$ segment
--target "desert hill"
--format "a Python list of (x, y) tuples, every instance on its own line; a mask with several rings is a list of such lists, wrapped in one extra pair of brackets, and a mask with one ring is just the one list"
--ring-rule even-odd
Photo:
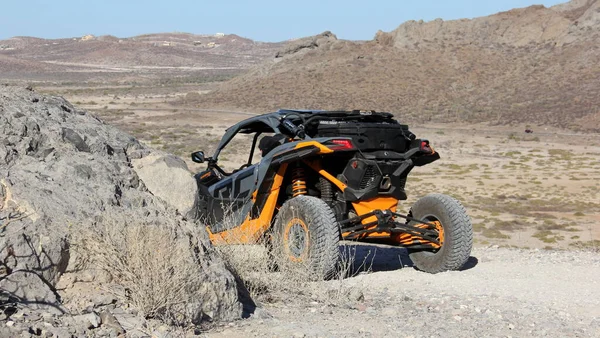
[(600, 98), (597, 94), (600, 82), (600, 0), (578, 0), (554, 7), (533, 6), (470, 20), (419, 22), (406, 22), (390, 33), (378, 32), (373, 40), (365, 43), (339, 40), (330, 32), (293, 42), (263, 64), (244, 75), (222, 84), (220, 88), (203, 99), (201, 105), (262, 111), (285, 107), (329, 109), (374, 109), (394, 112), (408, 120), (486, 122), (501, 124), (516, 123), (557, 126), (577, 129), (600, 130)]
[(82, 81), (125, 78), (137, 75), (156, 77), (175, 76), (192, 76), (196, 73), (203, 73), (215, 76), (233, 76), (273, 55), (282, 44), (257, 42), (235, 35), (198, 35), (183, 33), (161, 33), (144, 35), (123, 39), (112, 36), (95, 36), (89, 35), (75, 38), (50, 40), (30, 37), (16, 37), (6, 40), (0, 40), (0, 72), (5, 79), (45, 80), (60, 81)]
[(403, 24), (390, 33), (394, 46), (401, 48), (410, 48), (425, 44), (435, 48), (436, 43), (467, 44), (474, 44), (484, 47), (490, 47), (498, 44), (519, 47), (530, 45), (550, 44), (561, 46), (572, 43), (594, 40), (600, 36), (600, 32), (596, 29), (600, 23), (600, 2), (593, 0), (575, 0), (567, 3), (549, 8), (539, 5), (502, 12), (491, 16), (478, 18), (471, 20), (466, 19), (451, 21), (444, 21), (439, 19), (426, 23), (422, 21), (410, 21)]

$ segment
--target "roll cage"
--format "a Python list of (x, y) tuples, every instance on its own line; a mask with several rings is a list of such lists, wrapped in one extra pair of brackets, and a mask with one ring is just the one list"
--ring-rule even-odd
[[(297, 126), (302, 125), (301, 129), (310, 129), (311, 123), (320, 120), (345, 120), (368, 121), (387, 122), (392, 123), (393, 119), (393, 115), (385, 112), (363, 111), (356, 110), (350, 111), (303, 110), (281, 109), (275, 112), (260, 115), (246, 119), (228, 128), (220, 141), (214, 154), (210, 160), (216, 162), (220, 153), (238, 133), (246, 133), (244, 134), (256, 133), (253, 142), (248, 164), (250, 164), (258, 138), (262, 134), (267, 132), (271, 133), (288, 135), (293, 138), (299, 135), (294, 134), (293, 126)], [(310, 133), (305, 133), (299, 138), (308, 139), (312, 138)]]

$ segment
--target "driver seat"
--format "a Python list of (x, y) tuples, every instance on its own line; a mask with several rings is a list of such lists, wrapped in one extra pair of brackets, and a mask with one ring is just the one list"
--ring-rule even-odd
[(258, 147), (261, 152), (262, 157), (264, 157), (271, 151), (277, 147), (283, 144), (287, 138), (285, 135), (281, 134), (276, 134), (272, 136), (266, 136), (261, 139), (259, 143)]

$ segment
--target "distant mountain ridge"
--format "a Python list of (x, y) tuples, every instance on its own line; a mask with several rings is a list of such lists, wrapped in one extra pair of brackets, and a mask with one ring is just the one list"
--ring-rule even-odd
[(199, 35), (184, 33), (161, 33), (159, 34), (147, 34), (129, 38), (118, 38), (110, 35), (97, 37), (90, 35), (82, 37), (50, 40), (31, 37), (16, 37), (0, 41), (0, 72), (3, 77), (19, 79), (63, 79), (70, 74), (74, 79), (85, 80), (92, 78), (105, 78), (111, 75), (135, 72), (143, 72), (143, 69), (151, 69), (154, 73), (162, 67), (166, 67), (172, 72), (178, 72), (174, 67), (182, 67), (182, 73), (177, 76), (186, 76), (185, 71), (204, 70), (228, 70), (232, 73), (239, 72), (261, 62), (266, 58), (271, 56), (284, 44), (256, 42), (233, 34)]

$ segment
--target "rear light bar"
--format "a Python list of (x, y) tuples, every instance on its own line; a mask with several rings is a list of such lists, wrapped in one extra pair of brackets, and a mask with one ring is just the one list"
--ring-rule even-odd
[(354, 149), (354, 147), (351, 141), (347, 139), (332, 139), (334, 140), (330, 140), (326, 143), (332, 143), (332, 145), (328, 145), (329, 148), (333, 150), (349, 150)]

